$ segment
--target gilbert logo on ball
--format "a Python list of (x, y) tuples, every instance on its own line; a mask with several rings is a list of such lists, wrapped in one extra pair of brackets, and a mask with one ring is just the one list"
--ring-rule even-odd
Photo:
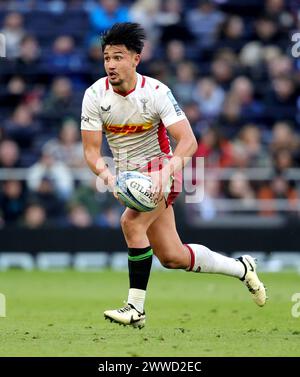
[(0, 58), (5, 58), (6, 56), (6, 38), (4, 34), (0, 33)]
[(146, 189), (140, 184), (135, 181), (131, 181), (130, 183), (130, 187), (137, 190), (139, 193), (145, 196), (154, 202), (156, 206), (158, 204), (158, 200), (155, 196), (154, 193), (152, 193), (150, 189)]
[(140, 212), (147, 212), (153, 210), (157, 205), (157, 199), (151, 191), (152, 181), (150, 177), (136, 171), (126, 171), (120, 173), (117, 177), (116, 188), (116, 192), (118, 196), (125, 205), (129, 208), (136, 210)]
[(0, 317), (6, 317), (6, 299), (4, 294), (0, 293)]

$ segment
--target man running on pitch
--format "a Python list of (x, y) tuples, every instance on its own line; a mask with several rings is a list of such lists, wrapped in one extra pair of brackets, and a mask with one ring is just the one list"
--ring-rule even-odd
[[(144, 305), (147, 285), (150, 273), (153, 252), (166, 268), (205, 273), (218, 273), (238, 278), (245, 283), (257, 305), (262, 306), (266, 303), (266, 294), (264, 286), (256, 274), (256, 263), (251, 256), (245, 255), (235, 259), (221, 255), (200, 244), (182, 244), (177, 232), (172, 204), (179, 192), (176, 187), (180, 181), (180, 174), (188, 157), (192, 156), (196, 150), (197, 144), (188, 120), (173, 96), (169, 88), (158, 80), (138, 74), (136, 70), (140, 60), (145, 37), (144, 31), (138, 23), (122, 23), (114, 25), (102, 38), (102, 47), (104, 55), (104, 64), (107, 76), (99, 79), (86, 90), (83, 101), (81, 129), (85, 158), (91, 170), (102, 179), (113, 192), (115, 184), (115, 177), (105, 163), (101, 155), (102, 133), (104, 131), (115, 160), (117, 171), (138, 170), (150, 174), (153, 182), (153, 188), (160, 200), (156, 209), (150, 212), (138, 212), (132, 209), (126, 208), (121, 218), (121, 226), (128, 248), (128, 259), (130, 288), (126, 305), (120, 309), (104, 311), (104, 317), (114, 322), (141, 328), (145, 323)], [(176, 140), (176, 147), (173, 153), (170, 146), (168, 134)], [(164, 195), (169, 184), (171, 176), (173, 184), (168, 195)]]

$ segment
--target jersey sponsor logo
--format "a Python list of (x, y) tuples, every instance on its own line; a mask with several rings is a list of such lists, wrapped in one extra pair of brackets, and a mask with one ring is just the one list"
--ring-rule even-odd
[(168, 90), (167, 95), (173, 105), (177, 115), (178, 116), (182, 115), (182, 111), (173, 95), (171, 91), (169, 91)]
[(149, 130), (153, 127), (152, 123), (144, 123), (140, 124), (136, 124), (116, 125), (105, 125), (106, 132), (107, 131), (116, 134), (125, 134), (123, 135), (129, 134), (145, 132)]
[(100, 106), (102, 111), (105, 112), (109, 112), (111, 108), (111, 106), (110, 104), (107, 108)]

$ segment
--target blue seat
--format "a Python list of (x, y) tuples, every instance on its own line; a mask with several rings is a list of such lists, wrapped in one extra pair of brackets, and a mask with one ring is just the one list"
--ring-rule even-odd
[(25, 20), (25, 28), (29, 31), (34, 33), (38, 36), (43, 35), (53, 35), (57, 34), (56, 30), (60, 20), (59, 21), (59, 16), (53, 14), (48, 12), (42, 11), (34, 11), (27, 14), (26, 13)]

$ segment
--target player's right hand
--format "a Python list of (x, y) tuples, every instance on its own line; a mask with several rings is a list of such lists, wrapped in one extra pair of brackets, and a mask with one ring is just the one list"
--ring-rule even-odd
[(115, 198), (124, 206), (125, 206), (124, 202), (120, 199), (117, 193), (116, 188), (116, 176), (113, 176), (113, 181), (112, 179), (113, 186), (111, 186), (112, 188), (112, 192)]

